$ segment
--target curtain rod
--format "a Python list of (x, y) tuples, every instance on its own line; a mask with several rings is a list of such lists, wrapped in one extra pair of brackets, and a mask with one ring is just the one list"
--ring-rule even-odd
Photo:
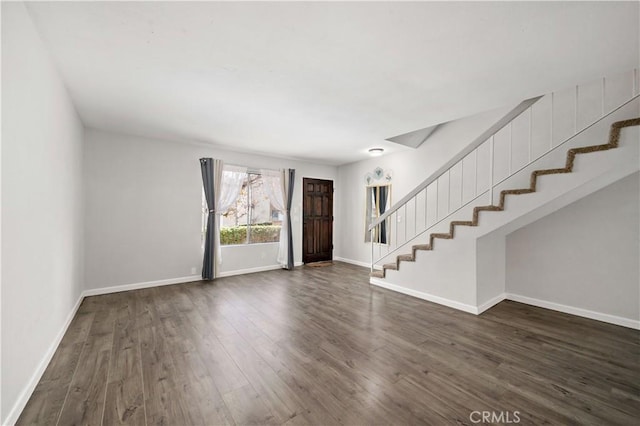
[(261, 174), (260, 172), (261, 170), (265, 170), (277, 172), (279, 172), (283, 169), (279, 169), (263, 168), (261, 169), (251, 168), (247, 166), (240, 165), (229, 163), (225, 163), (223, 164), (228, 164), (229, 166), (245, 168), (247, 169), (247, 173), (257, 174)]

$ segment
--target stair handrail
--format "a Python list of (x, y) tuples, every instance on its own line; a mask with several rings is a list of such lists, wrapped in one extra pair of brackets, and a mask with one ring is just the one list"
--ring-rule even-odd
[(505, 115), (492, 126), (482, 133), (470, 144), (453, 157), (400, 200), (382, 214), (368, 226), (369, 233), (377, 226), (383, 222), (391, 215), (401, 208), (446, 172), (457, 164), (477, 148), (519, 116), (544, 96), (533, 97), (522, 102)]

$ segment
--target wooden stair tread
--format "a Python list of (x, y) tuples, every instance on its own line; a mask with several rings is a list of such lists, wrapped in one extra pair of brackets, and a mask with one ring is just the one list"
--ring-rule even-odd
[(500, 211), (504, 210), (499, 206), (491, 205), (487, 205), (485, 206), (479, 206), (474, 208), (474, 210), (481, 211)]
[(557, 168), (555, 169), (550, 169), (536, 170), (532, 172), (534, 175), (539, 176), (543, 175), (560, 174), (569, 173), (573, 170), (566, 168)]
[(453, 226), (474, 226), (473, 222), (471, 221), (452, 221), (451, 224)]
[(529, 188), (523, 188), (521, 189), (515, 189), (505, 190), (501, 191), (501, 194), (508, 195), (516, 195), (527, 194), (535, 192), (533, 189)]
[(413, 262), (415, 260), (412, 254), (403, 254), (402, 255), (398, 255), (397, 258), (398, 261), (409, 261)]
[(444, 233), (433, 233), (432, 235), (431, 233), (431, 238), (448, 239), (452, 239), (452, 237), (450, 234)]

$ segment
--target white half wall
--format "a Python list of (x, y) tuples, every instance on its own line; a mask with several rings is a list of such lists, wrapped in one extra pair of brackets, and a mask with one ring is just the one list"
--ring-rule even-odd
[(461, 230), (456, 240), (439, 240), (435, 243), (436, 249), (432, 251), (416, 251), (416, 262), (402, 262), (399, 271), (387, 270), (385, 282), (394, 286), (396, 290), (404, 289), (448, 301), (447, 305), (452, 306), (460, 305), (466, 307), (462, 309), (468, 312), (473, 312), (477, 305), (476, 265), (477, 261), (476, 238), (470, 234), (472, 230)]
[[(250, 154), (227, 151), (193, 143), (165, 141), (105, 132), (88, 129), (86, 137), (84, 166), (86, 209), (86, 289), (93, 289), (171, 279), (200, 274), (203, 254), (201, 239), (201, 204), (202, 184), (199, 157), (211, 157), (221, 159), (227, 163), (256, 168), (292, 168), (296, 170), (295, 189), (292, 212), (292, 219), (295, 262), (301, 262), (302, 230), (302, 177), (308, 177), (335, 180), (337, 186), (337, 167)], [(223, 247), (221, 274), (226, 275), (248, 270), (253, 271), (277, 266), (277, 243)], [(334, 240), (339, 234), (339, 215), (335, 213)], [(338, 212), (339, 201), (337, 188), (334, 196), (334, 210)]]
[(12, 424), (18, 416), (54, 351), (81, 294), (83, 274), (83, 225), (82, 170), (83, 127), (64, 86), (23, 4), (2, 2), (2, 11), (2, 287), (2, 376), (1, 381), (2, 397), (0, 417), (2, 424)]
[(511, 233), (506, 237), (506, 292), (524, 297), (636, 321), (640, 320), (640, 206), (640, 173), (635, 173)]

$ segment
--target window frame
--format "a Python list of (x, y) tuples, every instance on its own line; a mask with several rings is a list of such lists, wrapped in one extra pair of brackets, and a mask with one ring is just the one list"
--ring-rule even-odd
[[(253, 192), (250, 175), (257, 175), (262, 177), (263, 175), (260, 170), (251, 169), (247, 168), (246, 175), (247, 195), (247, 220), (246, 225), (240, 225), (242, 226), (246, 226), (247, 232), (246, 241), (242, 243), (228, 244), (219, 244), (223, 247), (238, 247), (251, 245), (270, 244), (280, 244), (279, 239), (280, 235), (278, 232), (278, 241), (258, 242), (251, 242), (252, 217), (254, 209), (252, 205), (252, 200)], [(204, 225), (202, 228), (201, 244), (203, 250), (206, 237), (206, 227), (208, 210), (203, 188), (202, 193), (202, 222)], [(269, 221), (272, 222), (273, 214), (273, 205), (270, 201)], [(218, 232), (222, 232), (223, 227), (221, 222)]]

